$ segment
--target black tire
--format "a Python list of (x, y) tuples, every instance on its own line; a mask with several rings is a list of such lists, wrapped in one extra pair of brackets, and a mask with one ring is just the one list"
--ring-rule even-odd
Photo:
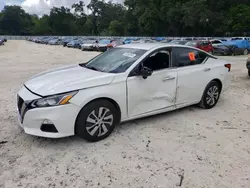
[(243, 54), (243, 55), (247, 55), (248, 53), (248, 49), (244, 49)]
[(248, 75), (250, 76), (250, 68), (248, 71)]
[[(82, 138), (90, 142), (96, 142), (106, 138), (111, 134), (117, 124), (119, 124), (120, 120), (120, 113), (119, 111), (113, 104), (106, 100), (97, 100), (88, 104), (82, 109), (78, 115), (76, 122), (75, 129), (75, 133)], [(99, 111), (102, 107), (102, 112), (104, 112), (105, 113), (101, 115), (102, 117), (100, 118), (100, 111)], [(105, 120), (106, 123), (102, 123), (105, 118), (109, 118)], [(104, 130), (105, 128), (106, 126), (106, 130)], [(91, 120), (92, 122), (89, 121)]]
[[(210, 109), (214, 107), (217, 103), (219, 99), (221, 91), (221, 85), (216, 81), (211, 81), (207, 86), (205, 90), (204, 91), (202, 98), (199, 104), (200, 107), (206, 109)], [(213, 97), (210, 97), (212, 96), (208, 94), (210, 93), (213, 94)], [(214, 93), (211, 93), (212, 92)]]

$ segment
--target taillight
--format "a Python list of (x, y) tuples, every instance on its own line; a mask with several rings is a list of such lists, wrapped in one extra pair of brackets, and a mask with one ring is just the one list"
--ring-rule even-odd
[(226, 64), (224, 65), (227, 69), (228, 67), (228, 72), (230, 72), (231, 68), (231, 64)]

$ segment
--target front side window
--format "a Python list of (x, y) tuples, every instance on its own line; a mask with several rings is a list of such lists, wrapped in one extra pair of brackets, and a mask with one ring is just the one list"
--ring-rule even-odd
[(114, 48), (110, 50), (106, 52), (105, 52), (91, 60), (87, 63), (85, 64), (81, 64), (79, 65), (93, 70), (110, 73), (120, 73), (124, 72), (137, 60), (145, 53), (148, 52), (145, 50), (129, 48)]
[(174, 49), (175, 61), (176, 61), (175, 64), (177, 67), (182, 67), (196, 65), (200, 64), (209, 56), (205, 53), (194, 49), (188, 48), (176, 48)]
[(162, 51), (159, 51), (155, 53), (154, 53), (143, 62), (143, 66), (147, 67), (153, 70), (154, 71), (160, 70), (162, 69), (169, 68), (170, 66), (170, 54), (169, 52), (165, 50), (160, 50)]

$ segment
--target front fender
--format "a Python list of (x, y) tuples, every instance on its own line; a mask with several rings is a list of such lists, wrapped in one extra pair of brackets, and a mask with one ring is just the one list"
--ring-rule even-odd
[(125, 82), (121, 82), (119, 83), (114, 83), (107, 85), (91, 88), (80, 90), (69, 102), (80, 107), (80, 109), (81, 109), (87, 105), (90, 102), (96, 99), (101, 98), (108, 98), (116, 102), (120, 109), (121, 113), (121, 120), (126, 119), (127, 117), (127, 108), (126, 89), (126, 84)]

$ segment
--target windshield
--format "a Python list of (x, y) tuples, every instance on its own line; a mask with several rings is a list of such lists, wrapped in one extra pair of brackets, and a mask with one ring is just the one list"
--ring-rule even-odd
[(93, 70), (104, 72), (113, 73), (119, 73), (124, 72), (137, 60), (146, 52), (146, 50), (127, 48), (114, 48), (114, 49), (107, 51), (91, 60), (86, 64), (81, 64), (79, 65)]
[(110, 42), (110, 40), (100, 40), (99, 43), (102, 44), (109, 44)]
[(196, 46), (196, 42), (187, 42), (186, 45), (189, 46)]

